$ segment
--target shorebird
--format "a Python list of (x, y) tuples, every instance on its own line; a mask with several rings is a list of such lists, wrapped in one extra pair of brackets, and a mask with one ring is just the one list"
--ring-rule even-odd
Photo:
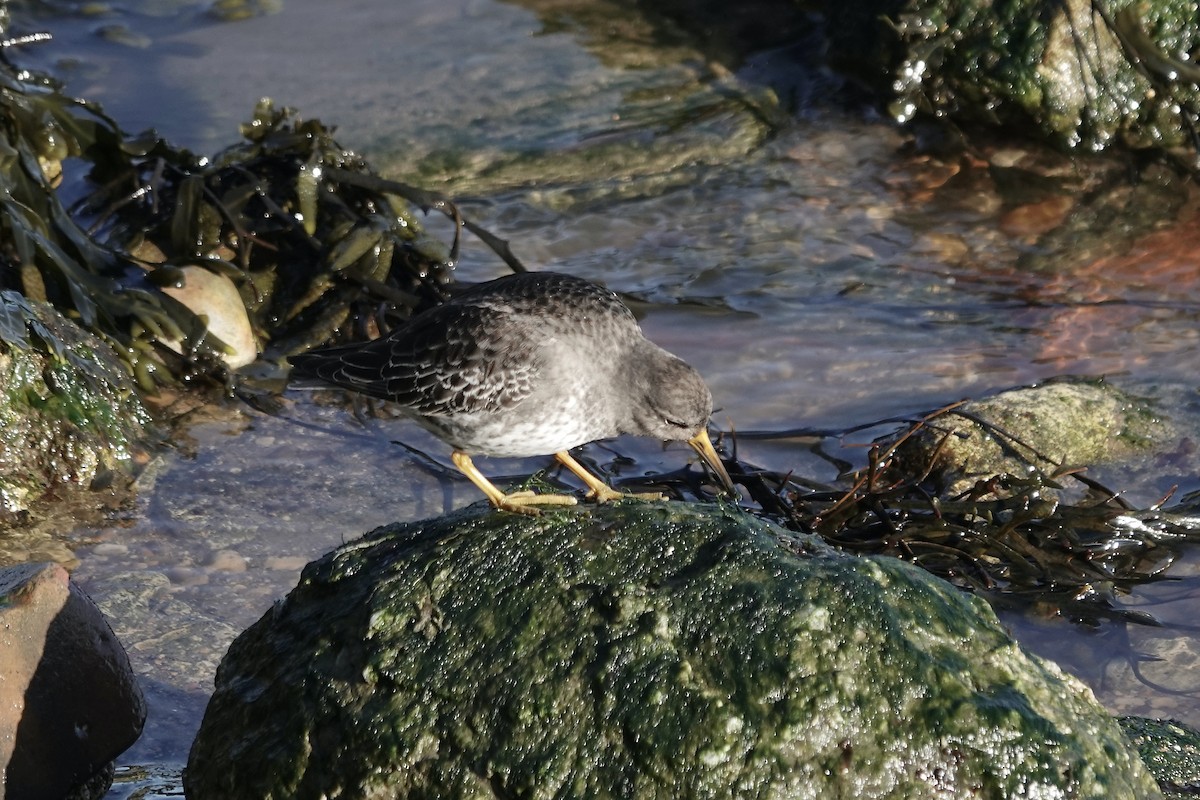
[(473, 286), (439, 306), (424, 311), (375, 341), (320, 349), (292, 357), (293, 374), (396, 403), (417, 422), (453, 447), (452, 461), (499, 509), (536, 515), (536, 505), (574, 505), (572, 495), (500, 492), (474, 465), (471, 455), (526, 457), (552, 454), (588, 487), (587, 498), (600, 502), (626, 497), (589, 472), (567, 451), (586, 443), (625, 434), (689, 443), (728, 492), (734, 487), (708, 436), (707, 425), (712, 409), (711, 393), (696, 369), (645, 338), (632, 312), (609, 290), (580, 278), (549, 272), (517, 273)]

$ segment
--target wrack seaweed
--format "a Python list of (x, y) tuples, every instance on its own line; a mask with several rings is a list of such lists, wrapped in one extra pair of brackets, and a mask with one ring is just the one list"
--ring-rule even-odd
[[(49, 303), (111, 344), (145, 393), (163, 384), (200, 378), (232, 383), (221, 357), (230, 348), (208, 331), (207, 319), (161, 291), (187, 282), (185, 269), (198, 267), (229, 279), (237, 289), (260, 350), (278, 358), (335, 338), (367, 338), (408, 317), (414, 309), (443, 300), (457, 251), (424, 233), (405, 194), (421, 207), (438, 209), (472, 229), (448, 200), (398, 184), (380, 183), (362, 158), (338, 145), (329, 127), (262, 100), (241, 131), (243, 140), (210, 159), (170, 145), (152, 131), (128, 137), (97, 106), (66, 96), (52, 78), (27, 73), (0, 59), (0, 286)], [(65, 172), (86, 169), (87, 193), (68, 210), (56, 192)], [(503, 248), (503, 242), (481, 231), (487, 244)]]
[[(1196, 513), (1197, 497), (1187, 497), (1170, 509), (1168, 497), (1148, 508), (1137, 508), (1075, 466), (1046, 467), (1046, 460), (1024, 457), (1024, 468), (990, 475), (949, 493), (938, 462), (941, 449), (954, 433), (946, 432), (932, 450), (905, 447), (912, 437), (968, 412), (958, 402), (918, 418), (868, 446), (865, 467), (844, 470), (836, 486), (819, 486), (791, 475), (757, 469), (736, 460), (727, 464), (736, 482), (745, 486), (761, 512), (793, 529), (818, 534), (827, 542), (849, 551), (890, 555), (911, 561), (963, 588), (982, 595), (995, 606), (1024, 608), (1094, 626), (1106, 619), (1157, 625), (1152, 615), (1122, 606), (1118, 599), (1137, 585), (1164, 579), (1183, 546), (1200, 539), (1200, 517)], [(1023, 441), (986, 421), (969, 417), (1013, 452), (1030, 452)], [(854, 431), (807, 432), (816, 453), (825, 441), (845, 437)], [(796, 431), (778, 434), (795, 439)], [(760, 432), (752, 438), (772, 438)]]

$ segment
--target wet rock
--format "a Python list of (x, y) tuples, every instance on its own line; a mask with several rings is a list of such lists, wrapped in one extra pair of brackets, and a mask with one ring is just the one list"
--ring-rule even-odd
[(59, 800), (67, 796), (83, 798), (102, 797), (112, 780), (112, 760), (137, 740), (145, 720), (145, 703), (124, 651), (96, 606), (71, 582), (62, 567), (50, 564), (28, 564), (0, 569), (0, 760), (4, 778), (3, 795), (18, 800)]
[(443, 518), (382, 528), (310, 564), (293, 592), (235, 641), (217, 673), (216, 690), (189, 759), (184, 785), (190, 798), (442, 797), (991, 797), (1154, 798), (1160, 793), (1117, 726), (1081, 684), (1013, 643), (984, 602), (896, 559), (850, 557), (732, 509), (679, 503), (626, 503), (529, 519), (474, 507)]
[(51, 489), (59, 500), (72, 491), (107, 488), (127, 483), (133, 472), (139, 442), (146, 440), (150, 416), (139, 400), (128, 375), (107, 344), (76, 326), (48, 305), (29, 301), (16, 292), (0, 292), (0, 523), (22, 512)]
[(1090, 3), (1086, 0), (1059, 2), (1035, 0), (998, 4), (976, 0), (908, 0), (881, 0), (865, 3), (824, 3), (837, 66), (868, 80), (893, 101), (893, 115), (905, 122), (918, 113), (991, 126), (1009, 126), (1057, 145), (1093, 151), (1115, 144), (1136, 148), (1191, 146), (1191, 117), (1197, 104), (1196, 69), (1185, 57), (1200, 44), (1200, 25), (1192, 5), (1182, 0), (1156, 0), (1144, 3)]
[(989, 481), (995, 476), (1010, 475), (1025, 478), (1035, 469), (1052, 476), (1061, 467), (1104, 463), (1146, 452), (1167, 439), (1172, 427), (1143, 400), (1129, 395), (1102, 381), (1086, 382), (1059, 382), (1003, 392), (989, 398), (970, 402), (945, 415), (905, 440), (899, 452), (899, 470), (916, 475), (930, 474), (952, 497), (972, 488), (979, 481)]

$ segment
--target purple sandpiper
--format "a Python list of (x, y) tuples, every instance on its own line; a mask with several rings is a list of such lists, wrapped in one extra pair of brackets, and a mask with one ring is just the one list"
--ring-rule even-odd
[(291, 357), (294, 377), (311, 378), (397, 404), (414, 420), (453, 447), (452, 462), (500, 509), (536, 515), (535, 505), (574, 505), (571, 495), (500, 492), (473, 464), (470, 455), (526, 457), (552, 454), (588, 487), (587, 497), (600, 502), (624, 497), (587, 470), (567, 452), (586, 443), (625, 434), (688, 442), (730, 493), (734, 484), (709, 440), (706, 426), (712, 410), (711, 393), (696, 369), (645, 338), (633, 314), (613, 292), (580, 278), (549, 272), (529, 272), (510, 275), (468, 288), (441, 305), (420, 313), (375, 341), (326, 348)]

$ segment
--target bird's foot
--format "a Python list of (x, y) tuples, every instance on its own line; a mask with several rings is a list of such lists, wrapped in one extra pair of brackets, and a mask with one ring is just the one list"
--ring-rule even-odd
[(599, 503), (627, 499), (656, 502), (667, 500), (666, 496), (660, 493), (626, 493), (615, 490), (604, 484), (600, 484), (587, 492), (585, 499)]
[(498, 509), (529, 516), (538, 516), (542, 512), (537, 506), (541, 505), (562, 507), (576, 505), (578, 501), (575, 497), (569, 495), (549, 494), (538, 494), (532, 491), (524, 490), (503, 495), (493, 500), (493, 505)]

